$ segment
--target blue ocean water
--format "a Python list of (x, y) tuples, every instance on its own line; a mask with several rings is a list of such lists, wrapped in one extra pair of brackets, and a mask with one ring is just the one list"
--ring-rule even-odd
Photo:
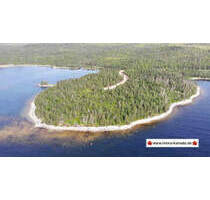
[(0, 93), (1, 91), (0, 100), (0, 116), (18, 116), (23, 107), (26, 102), (36, 94), (43, 89), (40, 88), (36, 86), (43, 80), (53, 84), (60, 80), (72, 78), (79, 78), (89, 73), (93, 73), (95, 71), (85, 70), (77, 70), (59, 69), (55, 69), (48, 67), (13, 67), (11, 68), (0, 68)]
[[(23, 67), (21, 68), (10, 68), (0, 69), (0, 156), (90, 156), (117, 156), (132, 157), (141, 156), (145, 157), (156, 156), (210, 156), (210, 82), (206, 81), (198, 81), (197, 84), (201, 87), (202, 93), (192, 104), (177, 108), (169, 118), (161, 122), (151, 125), (143, 127), (129, 134), (119, 133), (109, 134), (111, 133), (102, 134), (86, 133), (58, 132), (54, 132), (41, 129), (34, 129), (32, 124), (23, 119), (20, 114), (27, 102), (31, 98), (41, 90), (35, 85), (44, 79), (50, 83), (55, 83), (56, 81), (71, 78), (77, 78), (95, 71), (79, 70), (53, 69), (45, 67)], [(199, 148), (145, 148), (145, 140), (149, 138), (197, 138), (201, 141)]]

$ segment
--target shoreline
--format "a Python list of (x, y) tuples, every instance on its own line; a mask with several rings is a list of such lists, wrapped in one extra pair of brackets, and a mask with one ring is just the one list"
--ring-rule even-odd
[(192, 103), (195, 98), (199, 96), (201, 92), (199, 86), (197, 86), (197, 90), (196, 93), (189, 98), (178, 102), (172, 103), (167, 111), (163, 113), (162, 114), (147, 118), (134, 121), (126, 125), (119, 125), (101, 126), (97, 127), (91, 126), (68, 126), (70, 127), (65, 126), (61, 126), (49, 125), (41, 122), (41, 119), (38, 118), (35, 113), (36, 108), (35, 101), (36, 96), (31, 103), (29, 113), (28, 113), (30, 118), (31, 118), (34, 123), (36, 128), (44, 128), (49, 130), (62, 131), (69, 131), (88, 132), (104, 132), (123, 131), (129, 130), (133, 128), (134, 128), (139, 125), (143, 125), (158, 121), (164, 119), (170, 115), (177, 106), (181, 106), (186, 105)]
[[(30, 121), (34, 123), (36, 128), (44, 128), (49, 130), (62, 131), (67, 131), (88, 132), (106, 132), (123, 131), (130, 130), (140, 125), (144, 125), (153, 123), (154, 122), (159, 121), (166, 118), (173, 112), (174, 108), (192, 103), (194, 99), (200, 95), (200, 88), (198, 85), (197, 88), (196, 94), (193, 95), (188, 99), (183, 100), (178, 102), (172, 103), (167, 111), (159, 115), (138, 120), (128, 123), (130, 124), (124, 125), (120, 125), (100, 126), (96, 127), (92, 126), (61, 126), (49, 125), (41, 122), (41, 118), (40, 120), (35, 114), (36, 107), (35, 102), (36, 95), (34, 98), (31, 102), (29, 106), (29, 110), (28, 115), (31, 120)], [(6, 64), (4, 65), (0, 65), (0, 70), (1, 68), (22, 67), (49, 67), (55, 69), (67, 69), (74, 70), (70, 67), (59, 67), (50, 65), (28, 64)], [(120, 70), (120, 75), (124, 76), (123, 80), (115, 85), (104, 88), (104, 90), (111, 90), (115, 88), (119, 85), (124, 84), (128, 79), (127, 75), (125, 75), (123, 70)], [(193, 77), (189, 79), (192, 80), (210, 80), (210, 78)]]
[(4, 65), (0, 65), (0, 68), (5, 68), (20, 67), (44, 67), (57, 68), (56, 66), (46, 65), (39, 64), (41, 65), (37, 64), (6, 64)]
[(202, 80), (210, 81), (210, 78), (206, 78), (198, 77), (193, 77), (189, 79), (192, 80), (196, 81), (197, 79), (197, 81)]
[(94, 68), (86, 67), (71, 67), (59, 66), (49, 65), (45, 64), (47, 65), (41, 64), (3, 64), (1, 65), (0, 63), (0, 69), (2, 68), (6, 68), (21, 67), (48, 67), (54, 69), (61, 69), (76, 70), (84, 69), (85, 70), (97, 70), (101, 68), (99, 67), (92, 67)]

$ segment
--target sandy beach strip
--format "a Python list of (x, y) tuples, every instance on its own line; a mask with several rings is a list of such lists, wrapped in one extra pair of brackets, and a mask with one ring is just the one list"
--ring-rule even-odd
[(200, 95), (200, 88), (201, 87), (197, 86), (197, 90), (195, 94), (193, 95), (188, 99), (173, 103), (174, 104), (171, 104), (169, 108), (166, 112), (156, 116), (145, 118), (147, 119), (142, 119), (134, 121), (127, 125), (114, 125), (110, 126), (90, 127), (80, 126), (78, 127), (72, 126), (66, 127), (68, 126), (58, 126), (50, 125), (43, 123), (42, 122), (35, 114), (36, 106), (34, 102), (36, 97), (34, 99), (31, 104), (30, 108), (29, 113), (30, 118), (32, 119), (35, 125), (35, 127), (49, 129), (49, 130), (64, 131), (70, 131), (89, 132), (94, 132), (119, 131), (123, 131), (131, 129), (139, 125), (143, 125), (152, 123), (153, 122), (161, 120), (169, 116), (173, 111), (175, 107), (180, 106), (186, 105), (192, 103), (194, 99)]
[(206, 78), (198, 77), (194, 77), (190, 78), (190, 80), (195, 80), (193, 81), (199, 80), (210, 81), (210, 78)]

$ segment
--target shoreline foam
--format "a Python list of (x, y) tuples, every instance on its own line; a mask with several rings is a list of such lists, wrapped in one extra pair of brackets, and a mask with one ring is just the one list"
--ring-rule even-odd
[(41, 122), (41, 120), (36, 116), (35, 112), (36, 108), (35, 101), (36, 96), (31, 104), (29, 114), (30, 118), (34, 121), (35, 127), (39, 128), (43, 128), (51, 130), (62, 131), (70, 131), (89, 132), (103, 132), (110, 131), (108, 132), (115, 131), (125, 131), (133, 128), (139, 125), (143, 125), (147, 124), (164, 119), (170, 115), (173, 111), (175, 107), (180, 106), (186, 105), (192, 103), (194, 99), (200, 95), (200, 88), (198, 85), (196, 93), (189, 98), (178, 102), (172, 103), (169, 108), (166, 112), (156, 116), (150, 117), (147, 118), (134, 121), (126, 125), (119, 125), (101, 126), (97, 127), (91, 126), (93, 127), (82, 126), (76, 127), (72, 126), (66, 127), (68, 126), (59, 126), (49, 125)]

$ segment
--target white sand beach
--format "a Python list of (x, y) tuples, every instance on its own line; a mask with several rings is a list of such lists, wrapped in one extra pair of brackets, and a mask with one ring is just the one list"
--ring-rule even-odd
[(210, 79), (210, 78), (206, 78), (198, 77), (193, 77), (189, 79), (191, 80), (195, 80), (193, 81), (200, 80), (204, 80), (209, 81)]

